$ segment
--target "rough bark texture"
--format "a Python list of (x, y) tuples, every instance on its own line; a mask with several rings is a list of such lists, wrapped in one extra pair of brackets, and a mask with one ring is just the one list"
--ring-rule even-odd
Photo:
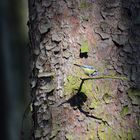
[[(42, 140), (114, 140), (133, 140), (131, 139), (140, 140), (140, 107), (139, 109), (140, 101), (140, 60), (139, 62), (140, 54), (140, 4), (139, 0), (71, 0), (29, 0), (29, 29), (31, 45), (32, 63), (32, 79), (31, 84), (32, 88), (33, 104), (34, 135), (35, 139)], [(85, 65), (92, 65), (99, 71), (98, 76), (111, 76), (113, 77), (108, 79), (104, 78), (93, 80), (81, 80), (81, 78), (88, 78), (81, 69), (73, 65), (75, 63)], [(115, 75), (126, 76), (129, 80), (113, 79)]]

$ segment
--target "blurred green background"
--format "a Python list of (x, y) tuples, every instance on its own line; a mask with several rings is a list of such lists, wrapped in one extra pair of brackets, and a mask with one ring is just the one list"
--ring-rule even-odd
[(24, 111), (27, 107), (28, 104), (30, 100), (29, 83), (28, 76), (29, 78), (29, 61), (28, 38), (28, 29), (27, 25), (28, 17), (28, 0), (2, 0), (0, 3), (0, 39), (1, 37), (0, 44), (0, 90), (1, 88), (0, 93), (1, 113), (0, 117), (1, 123), (0, 139), (5, 140), (22, 140), (22, 139), (26, 140), (30, 139), (31, 131), (31, 116), (27, 114), (26, 113), (26, 118), (24, 118), (23, 128), (24, 134), (21, 135), (22, 128), (21, 128)]

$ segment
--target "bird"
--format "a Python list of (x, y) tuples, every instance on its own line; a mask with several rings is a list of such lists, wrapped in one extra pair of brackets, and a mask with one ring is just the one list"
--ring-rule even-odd
[(93, 66), (85, 65), (73, 64), (76, 66), (80, 67), (84, 72), (84, 73), (90, 77), (96, 76), (98, 73), (98, 72)]

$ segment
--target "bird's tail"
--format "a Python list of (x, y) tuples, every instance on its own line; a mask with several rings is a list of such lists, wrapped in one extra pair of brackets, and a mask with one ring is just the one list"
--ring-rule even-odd
[(75, 66), (82, 67), (82, 65), (76, 64), (74, 64)]

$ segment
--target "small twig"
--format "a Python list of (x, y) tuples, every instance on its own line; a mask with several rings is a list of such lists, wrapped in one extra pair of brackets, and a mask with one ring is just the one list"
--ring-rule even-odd
[(82, 87), (84, 83), (84, 80), (82, 80), (80, 84), (80, 88), (79, 86), (77, 93), (78, 95), (81, 91)]
[(109, 75), (106, 76), (102, 75), (104, 76), (99, 76), (86, 78), (79, 78), (83, 81), (88, 80), (101, 79), (115, 79), (124, 80), (128, 80), (128, 78), (126, 77), (122, 77)]

